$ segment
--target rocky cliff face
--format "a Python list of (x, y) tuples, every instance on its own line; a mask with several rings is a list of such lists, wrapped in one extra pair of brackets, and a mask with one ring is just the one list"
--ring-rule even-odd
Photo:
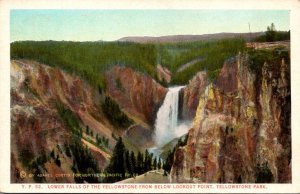
[[(206, 86), (205, 77), (198, 82), (192, 81), (193, 86), (188, 86), (184, 92), (185, 96), (184, 101), (187, 102), (184, 109), (188, 109), (195, 106), (195, 100), (198, 99), (196, 114), (193, 123), (193, 127), (189, 130), (187, 145), (178, 149), (175, 154), (174, 162), (171, 171), (172, 182), (198, 182), (233, 183), (243, 182), (247, 183), (262, 182), (274, 182), (278, 183), (291, 182), (291, 142), (290, 119), (290, 91), (289, 64), (284, 60), (269, 61), (264, 63), (260, 72), (256, 74), (249, 70), (250, 63), (249, 56), (245, 54), (239, 54), (238, 56), (226, 62), (223, 67), (215, 83), (210, 84)], [(192, 98), (191, 95), (193, 88), (196, 97)], [(197, 96), (195, 91), (199, 91), (199, 99)]]
[[(104, 169), (109, 162), (116, 141), (111, 135), (123, 136), (128, 139), (132, 147), (136, 141), (140, 147), (152, 145), (152, 132), (150, 128), (155, 119), (156, 112), (163, 100), (167, 90), (157, 83), (150, 77), (137, 72), (130, 68), (115, 67), (106, 73), (106, 83), (107, 89), (105, 95), (110, 95), (121, 107), (124, 112), (134, 120), (136, 124), (130, 127), (126, 134), (112, 125), (101, 108), (101, 103), (104, 99), (104, 94), (101, 94), (78, 76), (68, 74), (61, 70), (32, 61), (22, 60), (11, 60), (11, 67), (11, 173), (12, 182), (58, 182), (62, 183), (75, 181), (74, 176), (58, 176), (64, 174), (72, 175), (77, 164), (74, 165), (74, 153), (67, 151), (74, 142), (74, 130), (81, 130), (82, 136), (79, 136), (83, 148), (87, 147), (89, 151), (81, 151), (87, 153), (91, 153), (100, 169)], [(108, 139), (108, 145), (96, 146), (96, 133), (100, 138)], [(44, 177), (29, 177), (29, 173), (47, 175)], [(58, 107), (59, 103), (63, 107), (62, 114)], [(87, 133), (87, 128), (94, 133)], [(55, 156), (50, 156), (53, 150)], [(73, 123), (79, 122), (79, 126)], [(139, 142), (135, 140), (139, 136)]]
[(146, 76), (142, 73), (136, 72), (131, 68), (115, 66), (111, 70), (106, 73), (107, 93), (115, 100), (116, 100), (121, 107), (123, 111), (137, 123), (148, 128), (154, 124), (156, 116), (156, 113), (162, 103), (167, 92), (167, 89), (163, 87), (152, 79), (150, 76)]
[[(71, 169), (73, 162), (72, 157), (67, 156), (65, 150), (65, 144), (70, 143), (72, 135), (71, 131), (59, 114), (55, 104), (59, 102), (72, 111), (77, 118), (83, 129), (87, 126), (93, 130), (94, 134), (98, 134), (109, 139), (109, 149), (114, 148), (115, 140), (111, 137), (112, 129), (109, 124), (97, 109), (97, 95), (91, 87), (76, 76), (72, 76), (57, 69), (53, 68), (31, 61), (11, 61), (11, 162), (12, 182), (33, 182), (43, 178), (35, 177), (29, 177), (28, 174), (33, 172), (34, 168), (38, 169), (40, 173), (51, 174), (52, 176), (45, 177), (45, 182), (74, 182), (74, 177), (63, 176), (55, 177), (56, 174), (73, 174)], [(93, 155), (97, 159), (97, 163), (101, 169), (105, 167), (110, 157), (106, 152), (90, 144), (82, 139), (83, 143), (88, 146)], [(57, 166), (49, 154), (53, 149), (55, 152), (55, 157), (59, 156), (61, 165)], [(25, 178), (20, 176), (20, 172), (25, 172), (27, 176)]]
[(196, 112), (199, 101), (200, 96), (204, 91), (209, 82), (208, 82), (206, 73), (207, 72), (203, 71), (198, 73), (190, 80), (188, 85), (183, 89), (180, 92), (181, 99), (182, 99), (180, 115), (179, 116), (181, 120), (193, 120), (194, 117)]

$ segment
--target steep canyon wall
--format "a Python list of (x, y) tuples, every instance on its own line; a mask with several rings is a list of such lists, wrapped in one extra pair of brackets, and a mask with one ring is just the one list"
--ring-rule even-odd
[(280, 183), (291, 182), (291, 123), (290, 84), (290, 70), (288, 62), (283, 59), (264, 62), (259, 72), (250, 71), (251, 62), (248, 54), (240, 54), (225, 63), (216, 81), (210, 84), (205, 80), (204, 73), (198, 74), (185, 89), (183, 111), (195, 108), (195, 101), (198, 101), (192, 128), (189, 130), (187, 145), (178, 149), (175, 154), (174, 163), (171, 172), (172, 182), (187, 182), (206, 183), (210, 182), (219, 183), (236, 183), (273, 182)]

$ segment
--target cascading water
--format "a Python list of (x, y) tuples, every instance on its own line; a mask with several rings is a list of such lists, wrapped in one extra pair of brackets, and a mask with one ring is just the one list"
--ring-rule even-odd
[(161, 107), (159, 109), (157, 113), (157, 116), (155, 124), (155, 140), (157, 148), (159, 148), (175, 138), (183, 135), (188, 132), (187, 131), (189, 127), (189, 123), (183, 123), (179, 124), (178, 121), (178, 113), (179, 107), (178, 109), (179, 101), (179, 91), (185, 86), (177, 86), (179, 87), (175, 87), (169, 88), (168, 92)]

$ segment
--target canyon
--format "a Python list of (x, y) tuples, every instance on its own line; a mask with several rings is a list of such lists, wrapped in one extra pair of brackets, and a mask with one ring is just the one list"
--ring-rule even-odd
[(291, 106), (289, 73), (290, 71), (288, 62), (282, 58), (278, 60), (268, 61), (264, 61), (260, 72), (251, 72), (250, 65), (249, 55), (240, 53), (239, 55), (225, 62), (215, 83), (210, 83), (203, 79), (200, 84), (198, 83), (205, 73), (200, 73), (191, 81), (190, 85), (197, 85), (199, 93), (196, 95), (187, 88), (184, 93), (185, 97), (184, 110), (193, 104), (193, 100), (198, 102), (195, 116), (193, 120), (193, 127), (189, 129), (187, 145), (180, 147), (176, 151), (173, 165), (171, 171), (172, 182), (199, 183), (235, 183), (242, 182), (247, 183), (264, 182), (287, 183), (291, 182), (291, 141), (290, 110)]
[[(79, 123), (79, 127), (83, 129), (87, 128), (94, 132), (92, 136), (83, 130), (82, 139), (81, 137), (82, 144), (88, 148), (97, 162), (97, 164), (102, 170), (106, 167), (110, 159), (114, 147), (116, 143), (114, 136), (122, 136), (124, 132), (110, 122), (103, 113), (100, 103), (104, 96), (79, 77), (65, 72), (61, 70), (44, 65), (34, 61), (26, 60), (11, 60), (11, 67), (11, 161), (12, 159), (11, 171), (12, 182), (32, 182), (34, 177), (20, 177), (20, 172), (28, 172), (32, 171), (31, 166), (33, 161), (45, 156), (45, 163), (39, 167), (41, 172), (50, 172), (53, 176), (45, 177), (45, 182), (74, 182), (73, 177), (66, 176), (57, 178), (55, 174), (74, 174), (71, 169), (73, 156), (69, 158), (66, 154), (66, 144), (73, 142), (72, 131), (68, 125), (68, 121), (62, 119), (56, 104), (59, 102), (64, 107), (70, 110), (67, 114), (73, 114), (76, 119)], [(150, 77), (134, 71), (129, 68), (116, 68), (112, 69), (115, 74), (119, 75), (123, 85), (122, 92), (115, 87), (115, 80), (109, 81), (107, 86), (109, 95), (119, 103), (126, 114), (135, 121), (135, 125), (130, 127), (129, 130), (134, 130), (141, 134), (141, 128), (147, 131), (151, 130), (149, 126), (155, 117), (155, 110), (160, 106), (167, 90), (152, 80)], [(96, 133), (100, 137), (108, 139), (108, 144), (105, 150), (94, 145)], [(61, 166), (55, 165), (55, 159), (50, 159), (49, 154), (52, 150), (56, 153), (60, 160)], [(141, 143), (150, 142), (152, 141), (151, 135), (148, 131), (149, 136)], [(127, 138), (130, 145), (131, 134)], [(108, 75), (107, 80), (112, 79)], [(150, 87), (154, 88), (149, 90)], [(123, 91), (126, 95), (122, 94)]]
[[(291, 183), (292, 179), (291, 167), (292, 163), (291, 152), (291, 103), (289, 45), (285, 43), (284, 48), (272, 45), (269, 50), (273, 52), (269, 57), (257, 60), (257, 55), (249, 52), (240, 52), (224, 62), (214, 81), (210, 80), (207, 71), (198, 71), (186, 86), (165, 87), (150, 75), (127, 66), (115, 65), (103, 72), (105, 88), (101, 91), (79, 76), (56, 67), (51, 67), (33, 60), (19, 59), (11, 60), (11, 182), (16, 183), (45, 182), (52, 183), (71, 183), (76, 182), (73, 176), (48, 176), (41, 180), (36, 177), (20, 176), (23, 172), (27, 173), (74, 174), (74, 168), (78, 166), (74, 147), (69, 155), (67, 149), (72, 148), (74, 138), (80, 130), (80, 146), (86, 149), (89, 157), (93, 157), (100, 172), (104, 171), (113, 156), (118, 137), (122, 137), (127, 148), (135, 153), (156, 147), (161, 148), (170, 143), (166, 149), (175, 149), (170, 174), (160, 179), (164, 182), (183, 183), (253, 183), (258, 182)], [(103, 104), (108, 100), (123, 120), (128, 121), (128, 126), (116, 126), (106, 113)], [(172, 78), (171, 72), (165, 67), (157, 64), (158, 78), (169, 83)], [(178, 138), (188, 135), (186, 145), (175, 146)], [(107, 140), (107, 144), (97, 144), (99, 137)], [(162, 170), (153, 173), (157, 176), (163, 176)], [(259, 51), (260, 47), (256, 43), (253, 49)], [(140, 175), (141, 181), (149, 180), (144, 178)], [(288, 56), (282, 55), (287, 50)], [(264, 43), (264, 49), (269, 47)], [(132, 178), (126, 182), (134, 181)], [(160, 150), (159, 154), (166, 150)]]

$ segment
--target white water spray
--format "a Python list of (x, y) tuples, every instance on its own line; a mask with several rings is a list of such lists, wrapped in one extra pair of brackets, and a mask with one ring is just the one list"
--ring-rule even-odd
[(173, 139), (177, 137), (179, 137), (187, 133), (188, 128), (190, 127), (188, 123), (183, 123), (179, 124), (178, 121), (178, 115), (179, 95), (179, 91), (185, 86), (178, 86), (180, 87), (175, 87), (169, 88), (169, 90), (166, 96), (162, 105), (159, 109), (157, 113), (157, 116), (155, 126), (155, 137), (156, 145), (157, 147), (161, 147)]

